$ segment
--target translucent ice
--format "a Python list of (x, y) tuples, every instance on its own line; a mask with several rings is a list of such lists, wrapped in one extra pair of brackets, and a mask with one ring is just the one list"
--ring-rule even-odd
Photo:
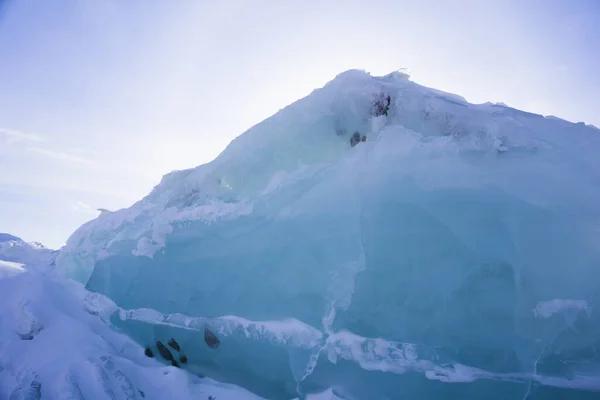
[[(56, 260), (61, 271), (116, 302), (110, 320), (144, 347), (174, 337), (188, 358), (184, 370), (241, 385), (264, 397), (288, 399), (317, 392), (332, 398), (480, 398), (495, 399), (552, 398), (569, 389), (569, 398), (597, 396), (600, 389), (600, 318), (594, 307), (600, 288), (600, 131), (594, 127), (528, 113), (497, 104), (472, 105), (463, 98), (420, 86), (401, 73), (375, 78), (361, 71), (349, 71), (236, 138), (214, 161), (196, 168), (167, 174), (151, 193), (128, 209), (106, 212), (74, 233)], [(372, 104), (383, 94), (392, 96), (389, 115), (372, 116)], [(203, 339), (207, 328), (220, 340), (219, 348), (210, 348)], [(355, 131), (368, 139), (351, 148), (350, 137)]]

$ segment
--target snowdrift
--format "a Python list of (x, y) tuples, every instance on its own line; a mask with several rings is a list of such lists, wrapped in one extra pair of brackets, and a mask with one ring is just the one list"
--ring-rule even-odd
[[(117, 308), (112, 301), (101, 295), (87, 292), (81, 284), (54, 277), (52, 251), (37, 243), (29, 244), (16, 237), (0, 234), (0, 399), (21, 400), (59, 399), (135, 399), (139, 400), (186, 399), (254, 400), (261, 399), (241, 388), (188, 374), (171, 366), (166, 367), (155, 359), (147, 358), (142, 347), (122, 333), (116, 332), (109, 319)], [(5, 256), (10, 256), (14, 261), (1, 260)]]
[[(472, 105), (461, 97), (420, 86), (400, 72), (377, 78), (361, 71), (349, 71), (236, 138), (214, 161), (196, 168), (167, 174), (151, 193), (128, 209), (104, 213), (75, 232), (55, 260), (59, 271), (115, 302), (109, 321), (140, 344), (157, 352), (154, 342), (175, 338), (189, 359), (181, 367), (191, 373), (242, 386), (267, 399), (289, 399), (317, 392), (348, 399), (455, 398), (517, 399), (554, 397), (567, 390), (570, 398), (593, 398), (600, 389), (600, 318), (594, 307), (600, 288), (600, 132), (592, 126), (545, 117), (494, 104)], [(389, 93), (392, 102), (388, 115), (373, 116), (373, 102)], [(214, 333), (221, 345), (213, 349), (203, 341), (205, 328)], [(368, 139), (351, 148), (349, 141), (355, 131)]]
[(36, 242), (26, 242), (20, 238), (6, 233), (0, 233), (0, 260), (19, 264), (28, 265), (33, 268), (34, 267), (40, 268), (45, 272), (50, 272), (53, 268), (55, 259), (58, 253), (58, 251), (47, 248), (40, 243)]

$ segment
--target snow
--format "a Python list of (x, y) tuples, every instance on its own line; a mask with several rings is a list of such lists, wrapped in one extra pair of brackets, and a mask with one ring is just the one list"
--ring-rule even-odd
[(6, 233), (0, 233), (0, 243), (5, 242), (10, 242), (8, 241), (17, 242), (22, 242), (24, 241), (20, 238)]
[(23, 266), (24, 264), (19, 263), (0, 260), (0, 278), (4, 278), (13, 276), (21, 273), (24, 271)]
[(176, 399), (207, 399), (211, 396), (219, 400), (257, 400), (261, 398), (239, 387), (192, 375), (184, 370), (162, 364), (155, 359), (146, 357), (142, 347), (122, 333), (118, 333), (110, 323), (110, 316), (116, 309), (114, 303), (102, 295), (87, 292), (80, 284), (56, 278), (40, 272), (43, 268), (0, 260), (0, 398), (5, 399)]
[[(90, 398), (116, 392), (126, 398), (132, 387), (157, 398), (189, 398), (221, 388), (216, 398), (255, 396), (276, 399), (343, 399), (436, 398), (538, 399), (595, 396), (600, 389), (599, 318), (593, 307), (600, 285), (597, 278), (600, 258), (600, 137), (596, 129), (499, 105), (468, 103), (464, 98), (415, 84), (402, 72), (377, 77), (352, 69), (239, 136), (211, 163), (166, 175), (150, 193), (126, 210), (106, 211), (74, 232), (56, 258), (52, 273), (42, 274), (25, 262), (6, 280), (7, 305), (0, 323), (14, 334), (0, 359), (10, 361), (10, 387), (64, 393), (85, 389)], [(190, 361), (178, 370), (164, 360), (145, 358), (142, 349), (175, 338)], [(50, 354), (69, 353), (51, 373), (33, 356), (57, 341)], [(388, 94), (392, 97), (389, 115), (371, 116), (372, 103)], [(368, 139), (351, 148), (349, 138), (356, 131)], [(204, 339), (207, 331), (219, 339), (219, 346), (208, 346)]]
[(26, 242), (19, 238), (10, 234), (0, 233), (0, 260), (20, 263), (25, 264), (34, 265), (39, 268), (47, 270), (50, 268), (50, 264), (54, 262), (57, 252), (47, 248), (41, 244), (36, 242)]

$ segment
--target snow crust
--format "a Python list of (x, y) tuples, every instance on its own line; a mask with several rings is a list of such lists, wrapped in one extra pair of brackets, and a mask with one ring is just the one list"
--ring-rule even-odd
[(26, 264), (40, 268), (48, 272), (52, 269), (56, 256), (58, 252), (47, 248), (40, 243), (36, 242), (27, 243), (20, 238), (6, 233), (0, 233), (0, 260), (8, 262), (16, 262), (22, 264)]
[[(0, 399), (157, 399), (207, 399), (212, 398), (222, 400), (257, 400), (261, 398), (239, 387), (218, 382), (208, 378), (200, 378), (180, 369), (162, 364), (155, 359), (146, 357), (143, 348), (124, 334), (116, 331), (110, 321), (110, 315), (117, 310), (113, 302), (104, 296), (87, 292), (81, 284), (50, 276), (44, 265), (28, 265), (0, 260)], [(46, 260), (42, 256), (37, 262)]]
[(23, 272), (23, 266), (24, 264), (19, 263), (0, 260), (0, 278), (11, 277), (15, 275), (17, 275)]
[[(159, 338), (175, 337), (189, 357), (188, 372), (239, 385), (265, 398), (285, 399), (319, 397), (352, 399), (433, 398), (540, 399), (564, 397), (593, 398), (600, 389), (600, 321), (594, 304), (599, 292), (600, 236), (600, 137), (597, 129), (493, 104), (471, 105), (461, 97), (420, 86), (400, 72), (381, 77), (350, 70), (236, 138), (214, 161), (199, 167), (167, 174), (151, 193), (128, 209), (106, 212), (76, 231), (56, 259), (57, 269), (105, 300), (90, 306), (143, 347)], [(392, 104), (388, 116), (371, 116), (373, 101), (389, 93)], [(207, 326), (221, 340), (218, 349), (209, 348), (200, 337)], [(348, 140), (356, 130), (368, 140), (352, 148)]]

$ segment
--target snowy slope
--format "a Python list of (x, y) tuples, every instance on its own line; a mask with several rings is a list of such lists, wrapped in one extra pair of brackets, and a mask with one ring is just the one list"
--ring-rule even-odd
[(12, 241), (22, 241), (22, 239), (13, 235), (5, 233), (0, 233), (0, 243)]
[[(34, 248), (17, 238), (3, 235), (5, 241), (0, 244), (12, 243), (11, 251), (0, 253), (17, 259), (20, 254), (28, 264), (0, 260), (0, 399), (157, 399), (208, 399), (210, 395), (219, 400), (256, 400), (260, 399), (243, 389), (190, 375), (174, 367), (168, 367), (144, 355), (144, 349), (125, 335), (115, 331), (108, 318), (117, 307), (107, 298), (86, 292), (82, 285), (52, 277), (45, 265), (50, 253), (39, 244)], [(43, 264), (32, 264), (35, 259)]]
[[(552, 398), (571, 388), (570, 398), (598, 396), (600, 319), (595, 311), (600, 261), (600, 132), (593, 127), (528, 113), (498, 104), (471, 105), (460, 97), (421, 86), (399, 73), (375, 78), (361, 71), (349, 71), (239, 136), (212, 163), (166, 175), (150, 194), (128, 209), (104, 213), (75, 232), (57, 258), (58, 270), (86, 285), (87, 289), (109, 296), (118, 307), (111, 320), (141, 345), (153, 343), (157, 337), (174, 336), (190, 356), (188, 371), (241, 385), (264, 397), (287, 399), (332, 388), (332, 395), (348, 398), (486, 398), (493, 399)], [(383, 92), (392, 98), (389, 116), (371, 116), (372, 104)], [(200, 338), (206, 326), (212, 329), (222, 342), (218, 349), (210, 349)], [(369, 139), (351, 148), (349, 138), (355, 130)]]
[(16, 262), (38, 267), (47, 271), (52, 269), (56, 257), (59, 252), (47, 248), (40, 243), (36, 242), (27, 243), (20, 238), (6, 233), (0, 233), (0, 260), (11, 262)]

